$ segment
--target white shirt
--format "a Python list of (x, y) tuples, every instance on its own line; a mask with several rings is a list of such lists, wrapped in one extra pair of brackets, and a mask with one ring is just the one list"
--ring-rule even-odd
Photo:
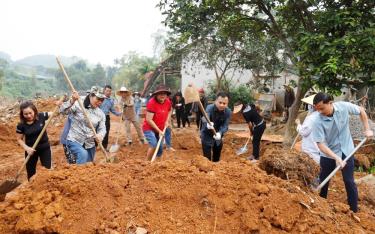
[(320, 152), (316, 142), (313, 139), (313, 134), (311, 134), (314, 127), (314, 122), (319, 115), (320, 114), (316, 111), (315, 111), (308, 115), (307, 115), (302, 125), (300, 123), (297, 127), (298, 134), (299, 133), (302, 137), (302, 151), (308, 154), (313, 160), (319, 164), (320, 162)]

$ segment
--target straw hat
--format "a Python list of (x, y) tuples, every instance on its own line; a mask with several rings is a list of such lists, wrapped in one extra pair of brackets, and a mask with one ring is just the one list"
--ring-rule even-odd
[(315, 94), (312, 95), (305, 98), (301, 99), (301, 101), (310, 105), (313, 105), (313, 101), (315, 96), (317, 95)]
[(120, 96), (121, 96), (122, 93), (130, 92), (131, 91), (127, 89), (127, 88), (123, 86), (119, 89), (121, 90), (119, 90), (115, 93)]
[(243, 106), (243, 104), (241, 104), (234, 106), (233, 113), (234, 114), (235, 114), (241, 111), (241, 110)]

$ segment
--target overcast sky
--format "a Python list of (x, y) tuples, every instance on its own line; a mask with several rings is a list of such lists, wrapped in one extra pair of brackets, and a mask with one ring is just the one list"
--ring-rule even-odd
[(70, 56), (76, 55), (95, 63), (100, 62), (110, 66), (115, 58), (119, 58), (129, 51), (134, 50), (149, 56), (153, 56), (153, 40), (151, 35), (159, 29), (165, 28), (161, 23), (162, 17), (159, 9), (155, 7), (159, 0), (65, 0), (61, 1), (53, 0), (0, 0), (0, 50), (10, 54), (13, 60), (36, 54), (48, 54)]

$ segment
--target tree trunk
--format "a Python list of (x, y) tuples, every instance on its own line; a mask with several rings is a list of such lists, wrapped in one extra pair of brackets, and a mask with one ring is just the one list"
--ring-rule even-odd
[(290, 146), (292, 143), (295, 137), (297, 132), (296, 133), (295, 121), (297, 117), (299, 112), (299, 108), (301, 104), (301, 100), (304, 96), (306, 92), (306, 90), (302, 88), (302, 84), (301, 77), (298, 81), (297, 87), (297, 91), (295, 96), (295, 100), (293, 104), (290, 108), (289, 116), (288, 120), (286, 124), (286, 130), (284, 136), (284, 145), (286, 145)]

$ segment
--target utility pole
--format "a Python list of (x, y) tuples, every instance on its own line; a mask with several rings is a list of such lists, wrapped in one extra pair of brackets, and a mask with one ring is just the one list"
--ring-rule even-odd
[(163, 67), (163, 84), (166, 85), (166, 79), (165, 70)]

